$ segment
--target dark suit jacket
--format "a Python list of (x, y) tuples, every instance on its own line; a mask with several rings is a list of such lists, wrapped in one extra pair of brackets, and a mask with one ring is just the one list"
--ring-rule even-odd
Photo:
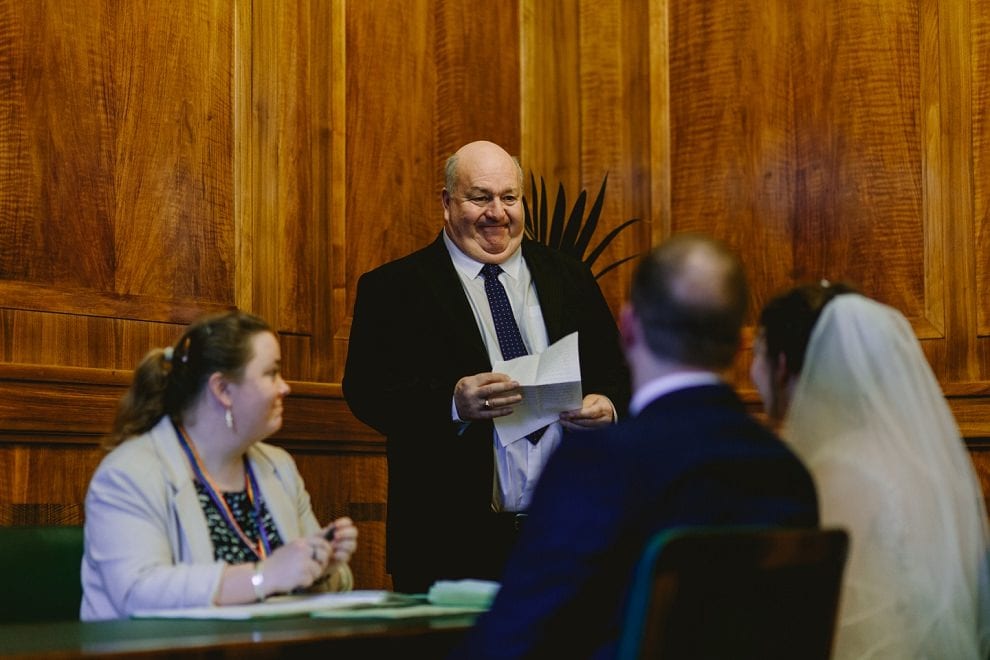
[[(490, 516), (494, 474), (492, 422), (474, 422), (459, 435), (460, 426), (450, 421), (454, 386), (461, 377), (492, 371), (489, 357), (467, 298), (441, 236), (436, 241), (421, 250), (364, 274), (359, 280), (343, 386), (350, 409), (360, 419), (386, 436), (389, 474), (387, 544), (388, 568), (408, 588), (425, 589), (437, 578), (495, 577), (502, 567), (491, 555)], [(608, 395), (622, 415), (628, 402), (628, 377), (613, 317), (590, 271), (580, 262), (532, 241), (523, 241), (522, 249), (536, 288), (550, 343), (578, 330), (583, 392)]]
[(507, 566), (501, 589), (491, 611), (482, 617), (458, 656), (473, 659), (539, 657), (567, 658), (610, 657), (615, 653), (619, 623), (635, 565), (648, 539), (660, 530), (681, 525), (755, 524), (813, 526), (818, 522), (817, 501), (812, 479), (801, 463), (777, 438), (748, 416), (731, 388), (715, 384), (676, 391), (657, 399), (636, 417), (603, 431), (567, 437), (553, 456), (537, 488), (526, 525)]

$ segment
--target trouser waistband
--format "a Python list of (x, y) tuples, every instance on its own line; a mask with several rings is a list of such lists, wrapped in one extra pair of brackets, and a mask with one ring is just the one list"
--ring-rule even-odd
[(493, 512), (492, 515), (500, 526), (504, 525), (515, 531), (519, 531), (528, 515), (526, 512)]

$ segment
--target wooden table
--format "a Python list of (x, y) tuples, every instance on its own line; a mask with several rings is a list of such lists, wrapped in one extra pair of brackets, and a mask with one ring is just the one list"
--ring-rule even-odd
[(94, 622), (62, 622), (0, 625), (0, 655), (55, 658), (90, 657), (148, 657), (219, 658), (324, 657), (336, 660), (351, 658), (443, 658), (475, 621), (475, 613), (407, 619), (328, 619), (303, 616), (242, 621), (153, 619)]

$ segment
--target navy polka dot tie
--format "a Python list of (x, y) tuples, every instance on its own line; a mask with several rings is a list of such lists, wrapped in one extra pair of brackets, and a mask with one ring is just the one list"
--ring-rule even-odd
[(485, 264), (481, 271), (484, 280), (485, 288), (503, 360), (510, 360), (528, 353), (523, 341), (506, 292), (498, 277), (503, 270), (498, 264)]
[[(503, 270), (498, 264), (485, 264), (481, 270), (484, 281), (485, 288), (503, 360), (510, 360), (528, 353), (517, 324), (506, 292), (498, 277)], [(531, 443), (536, 444), (544, 432), (545, 428), (530, 433), (527, 437)]]

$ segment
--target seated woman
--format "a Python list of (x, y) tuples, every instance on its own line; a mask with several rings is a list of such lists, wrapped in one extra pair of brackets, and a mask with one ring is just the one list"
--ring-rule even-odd
[(286, 451), (260, 442), (281, 428), (283, 400), (290, 390), (280, 373), (280, 348), (274, 332), (262, 319), (235, 311), (201, 319), (187, 328), (174, 347), (151, 350), (137, 367), (131, 387), (121, 401), (109, 443), (113, 448), (94, 473), (85, 501), (85, 551), (82, 568), (83, 594), (80, 617), (85, 620), (124, 618), (139, 610), (250, 603), (274, 594), (300, 590), (347, 590), (353, 581), (347, 564), (356, 546), (357, 530), (347, 517), (320, 528), (295, 463)]
[(909, 323), (898, 311), (839, 286), (825, 284), (799, 287), (772, 300), (762, 312), (751, 372), (770, 418), (782, 422), (781, 433), (810, 468), (819, 491), (822, 525), (846, 527), (851, 537), (834, 648), (833, 658), (988, 658), (990, 626), (987, 573), (987, 517), (978, 481), (954, 420)]

